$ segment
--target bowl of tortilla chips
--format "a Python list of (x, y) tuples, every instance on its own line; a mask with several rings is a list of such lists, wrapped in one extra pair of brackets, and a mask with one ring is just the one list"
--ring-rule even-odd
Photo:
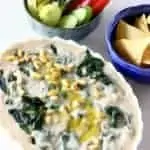
[(105, 36), (106, 47), (111, 60), (114, 65), (118, 70), (118, 71), (131, 78), (139, 82), (146, 83), (150, 83), (150, 5), (139, 5), (133, 7), (125, 8), (115, 15), (108, 27)]

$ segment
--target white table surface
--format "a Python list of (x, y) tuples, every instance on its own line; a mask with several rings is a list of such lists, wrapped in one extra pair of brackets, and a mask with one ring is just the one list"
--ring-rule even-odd
[[(23, 10), (22, 0), (1, 0), (0, 9), (0, 49), (3, 49), (13, 42), (18, 41), (32, 37), (38, 36), (30, 27), (27, 22), (25, 14)], [(87, 45), (100, 53), (107, 59), (104, 46), (104, 37), (105, 29), (112, 16), (119, 10), (128, 6), (139, 4), (148, 3), (150, 4), (150, 0), (112, 0), (111, 4), (105, 10), (104, 14), (101, 21), (100, 27), (88, 37), (80, 43), (88, 44)], [(140, 105), (142, 109), (143, 114), (144, 126), (144, 132), (143, 139), (139, 147), (139, 150), (150, 150), (150, 85), (144, 85), (138, 84), (133, 81), (129, 81), (133, 88), (139, 100)], [(0, 129), (0, 150), (21, 150), (21, 148), (8, 136), (7, 132)]]

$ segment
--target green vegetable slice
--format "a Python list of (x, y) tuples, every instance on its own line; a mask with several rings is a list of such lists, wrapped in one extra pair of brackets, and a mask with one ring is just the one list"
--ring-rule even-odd
[(86, 21), (87, 15), (87, 9), (85, 8), (79, 8), (75, 10), (71, 13), (78, 19), (78, 24), (80, 24), (84, 23), (85, 19)]
[(56, 26), (58, 23), (61, 17), (62, 13), (62, 9), (57, 2), (53, 2), (53, 3), (45, 5), (40, 8), (39, 15), (41, 21), (46, 24), (50, 26)]
[(27, 5), (30, 12), (34, 17), (37, 17), (38, 16), (38, 12), (37, 5), (38, 7), (37, 3), (37, 0), (27, 0)]
[(86, 8), (87, 13), (86, 18), (84, 22), (87, 23), (90, 21), (93, 16), (93, 12), (91, 7), (89, 6), (84, 7)]
[(72, 12), (73, 15), (78, 19), (78, 23), (79, 25), (82, 24), (86, 23), (91, 19), (93, 14), (92, 13), (92, 8), (89, 6), (85, 6), (87, 7), (79, 8), (77, 9)]
[(73, 15), (68, 15), (64, 16), (61, 18), (59, 26), (63, 28), (72, 28), (77, 27), (75, 26), (79, 23), (78, 22), (77, 18)]

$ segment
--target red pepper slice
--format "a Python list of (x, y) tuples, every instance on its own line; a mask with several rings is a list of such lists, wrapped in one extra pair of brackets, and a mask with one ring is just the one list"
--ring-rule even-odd
[(91, 0), (74, 0), (72, 1), (68, 4), (67, 9), (69, 11), (71, 11), (75, 9), (80, 7), (84, 7), (90, 4)]
[(93, 10), (93, 14), (96, 15), (98, 15), (106, 6), (109, 2), (111, 0), (91, 0), (90, 5), (91, 6)]

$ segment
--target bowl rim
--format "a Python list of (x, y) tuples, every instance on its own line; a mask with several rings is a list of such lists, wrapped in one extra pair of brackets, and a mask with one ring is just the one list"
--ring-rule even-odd
[(103, 10), (96, 16), (90, 21), (87, 23), (81, 25), (74, 28), (63, 28), (59, 27), (55, 26), (57, 27), (50, 26), (46, 24), (39, 20), (31, 14), (28, 8), (27, 4), (27, 0), (23, 0), (23, 2), (24, 8), (29, 17), (35, 21), (39, 24), (40, 24), (45, 27), (50, 29), (50, 28), (54, 30), (61, 30), (70, 31), (83, 29), (85, 27), (89, 25), (102, 15)]
[[(120, 56), (119, 55), (116, 51), (112, 45), (111, 36), (112, 38), (112, 33), (114, 30), (116, 26), (121, 18), (127, 17), (129, 17), (127, 16), (131, 14), (125, 15), (129, 10), (131, 10), (129, 11), (134, 10), (138, 8), (140, 10), (144, 8), (149, 8), (150, 10), (150, 4), (145, 4), (141, 5), (131, 6), (123, 9), (116, 13), (113, 18), (110, 22), (107, 27), (107, 29), (105, 33), (105, 42), (108, 47), (107, 50), (109, 54), (109, 55), (114, 58), (110, 58), (113, 59), (117, 61), (121, 67), (126, 68), (129, 70), (130, 70), (135, 73), (143, 74), (149, 76), (150, 74), (150, 68), (143, 68), (130, 63), (124, 59)], [(132, 12), (132, 13), (136, 15), (138, 13)]]

